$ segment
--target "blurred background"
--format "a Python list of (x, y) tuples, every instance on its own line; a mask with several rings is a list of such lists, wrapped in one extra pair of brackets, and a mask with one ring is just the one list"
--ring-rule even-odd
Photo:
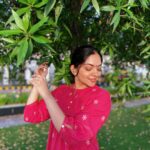
[(31, 77), (38, 65), (44, 62), (48, 62), (48, 72), (47, 79), (50, 90), (53, 85), (58, 86), (63, 83), (70, 83), (69, 67), (70, 61), (70, 54), (77, 45), (90, 44), (97, 48), (102, 53), (103, 57), (102, 75), (97, 84), (101, 87), (105, 88), (111, 93), (113, 106), (111, 115), (106, 124), (98, 134), (99, 142), (102, 150), (148, 150), (150, 145), (150, 64), (150, 0), (108, 0), (104, 1), (100, 0), (77, 0), (75, 1), (67, 0), (0, 0), (0, 117), (0, 149), (5, 150), (9, 149), (26, 150), (45, 149), (49, 121), (42, 124), (34, 125), (24, 124), (22, 114), (25, 103), (29, 93), (32, 87), (29, 83)]

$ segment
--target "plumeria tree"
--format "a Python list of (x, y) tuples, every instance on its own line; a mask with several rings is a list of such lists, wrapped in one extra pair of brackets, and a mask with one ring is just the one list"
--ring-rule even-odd
[[(67, 82), (68, 76), (68, 69), (66, 72), (66, 67), (69, 63), (68, 55), (66, 54), (78, 45), (90, 43), (101, 50), (103, 54), (106, 54), (110, 56), (115, 69), (127, 63), (131, 63), (137, 61), (145, 64), (149, 67), (150, 49), (150, 21), (149, 17), (150, 11), (150, 0), (77, 0), (73, 1), (69, 0), (9, 0), (7, 3), (8, 8), (7, 8), (9, 16), (6, 21), (6, 15), (0, 25), (1, 29), (0, 31), (1, 41), (1, 53), (0, 63), (6, 63), (15, 62), (18, 66), (22, 66), (25, 60), (30, 59), (36, 54), (42, 57), (38, 61), (43, 61), (54, 62), (57, 71), (56, 75), (58, 80), (62, 79), (63, 76)], [(132, 93), (125, 87), (124, 92)], [(1, 0), (1, 5), (7, 2)], [(64, 56), (64, 59), (60, 58), (60, 54)], [(0, 16), (4, 16), (2, 12)]]

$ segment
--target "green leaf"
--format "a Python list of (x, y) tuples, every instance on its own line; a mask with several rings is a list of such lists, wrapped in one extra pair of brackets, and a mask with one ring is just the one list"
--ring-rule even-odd
[[(25, 13), (28, 12), (29, 12), (30, 8), (28, 7), (23, 7), (25, 8), (21, 8), (16, 11), (16, 13), (20, 16)], [(11, 15), (6, 23), (6, 25), (7, 25), (14, 20), (14, 19), (13, 15)]]
[(43, 43), (49, 43), (50, 41), (50, 40), (43, 36), (32, 36), (32, 39), (36, 42), (45, 44)]
[(12, 39), (8, 38), (0, 38), (4, 41), (10, 43), (14, 43), (16, 42)]
[(44, 16), (47, 16), (53, 8), (56, 2), (56, 0), (49, 0), (45, 8), (44, 12)]
[(127, 86), (128, 93), (129, 93), (131, 97), (133, 94), (131, 89), (130, 86)]
[(98, 0), (92, 0), (92, 2), (93, 6), (98, 14), (100, 14), (100, 10), (99, 5), (97, 1)]
[(84, 0), (84, 1), (81, 7), (80, 12), (81, 13), (86, 9), (90, 2), (90, 0)]
[(142, 46), (146, 44), (146, 41), (142, 40), (137, 46)]
[(108, 6), (103, 6), (100, 8), (102, 11), (106, 11), (110, 12), (116, 10), (116, 8), (115, 7), (111, 5), (106, 5)]
[(35, 8), (39, 8), (43, 6), (48, 3), (48, 0), (42, 0), (42, 2), (37, 3), (39, 4), (34, 5)]
[(19, 29), (15, 29), (13, 30), (2, 30), (0, 31), (0, 35), (7, 36), (13, 35), (17, 35), (23, 32)]
[(72, 34), (70, 30), (67, 26), (66, 24), (63, 24), (64, 27), (69, 34), (72, 39)]
[(29, 5), (28, 0), (18, 0), (18, 2), (24, 4)]
[(18, 29), (18, 26), (14, 23), (10, 23), (10, 27), (11, 31), (13, 29)]
[(115, 1), (116, 3), (118, 8), (119, 8), (122, 0), (117, 0)]
[(24, 31), (25, 31), (25, 29), (22, 21), (18, 14), (13, 10), (12, 9), (12, 13), (15, 20), (16, 25), (21, 29)]
[(148, 0), (139, 0), (143, 8), (146, 9), (144, 8), (148, 9), (148, 7), (150, 3), (149, 4), (150, 1)]
[(149, 59), (150, 57), (150, 52), (147, 52), (145, 56), (142, 58), (146, 59)]
[(149, 31), (146, 35), (146, 37), (149, 37), (150, 36), (150, 32)]
[(150, 49), (150, 45), (149, 45), (145, 47), (140, 54), (141, 55), (148, 52)]
[(30, 18), (30, 13), (31, 12), (27, 13), (23, 16), (23, 22), (25, 30), (27, 31), (29, 26)]
[(120, 10), (117, 12), (116, 12), (112, 20), (110, 25), (114, 24), (113, 25), (113, 33), (115, 31), (120, 21)]
[(17, 55), (19, 51), (19, 46), (17, 45), (13, 50), (10, 55), (10, 59), (12, 60), (16, 55), (17, 57)]
[(126, 92), (126, 84), (123, 84), (119, 89), (119, 90), (121, 94), (125, 94)]
[(29, 4), (35, 5), (33, 4), (35, 4), (37, 0), (27, 0)]
[(44, 17), (44, 18), (34, 25), (32, 26), (29, 32), (30, 33), (32, 34), (38, 31), (40, 27), (44, 25), (45, 21), (46, 23), (48, 19), (48, 17)]
[(17, 56), (17, 66), (19, 66), (24, 60), (28, 50), (28, 42), (26, 38), (24, 38), (20, 43), (19, 50)]
[(30, 57), (32, 54), (33, 48), (33, 44), (31, 39), (30, 38), (28, 45), (29, 43), (28, 48), (28, 49), (27, 53), (26, 58)]
[(60, 3), (55, 9), (55, 22), (57, 23), (59, 17), (62, 11), (63, 7), (62, 3), (61, 5)]
[(43, 12), (44, 11), (38, 10), (37, 9), (36, 14), (38, 19), (40, 20), (44, 17)]
[(128, 3), (128, 4), (132, 6), (135, 2), (135, 0), (129, 0)]
[(128, 9), (122, 9), (127, 12), (128, 16), (130, 16), (135, 22), (137, 24), (142, 27), (144, 26), (138, 21), (138, 18), (136, 18), (132, 11), (131, 11)]

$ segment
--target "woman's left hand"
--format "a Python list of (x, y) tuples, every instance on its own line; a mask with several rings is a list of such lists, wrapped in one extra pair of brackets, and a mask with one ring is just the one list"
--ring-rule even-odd
[(47, 82), (45, 78), (41, 75), (35, 74), (34, 76), (33, 74), (31, 81), (30, 81), (32, 85), (36, 87), (39, 93), (43, 98), (43, 99), (47, 98), (50, 94), (47, 84)]

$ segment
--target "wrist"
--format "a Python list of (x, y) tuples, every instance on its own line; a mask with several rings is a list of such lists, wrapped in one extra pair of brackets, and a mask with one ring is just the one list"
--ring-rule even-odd
[(34, 86), (33, 86), (32, 90), (33, 92), (38, 94), (39, 93), (37, 88)]

